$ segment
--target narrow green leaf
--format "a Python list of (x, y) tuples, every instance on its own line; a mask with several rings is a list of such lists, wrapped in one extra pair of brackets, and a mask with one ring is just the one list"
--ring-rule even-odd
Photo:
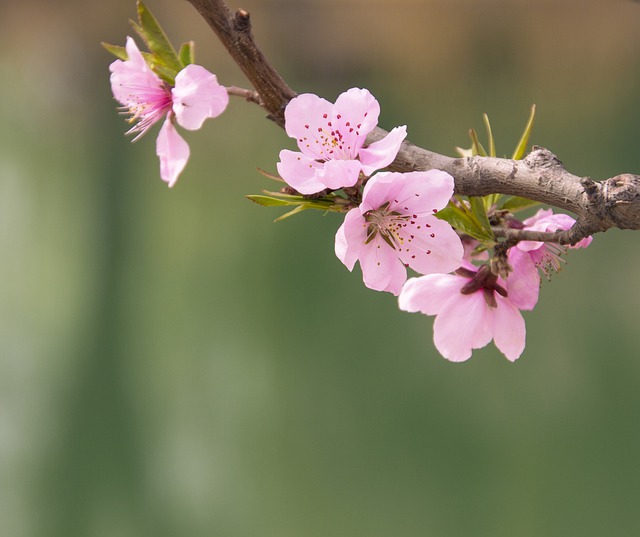
[(260, 205), (265, 206), (286, 206), (295, 205), (290, 201), (274, 198), (269, 196), (257, 195), (247, 195), (246, 197), (250, 200)]
[(513, 213), (526, 209), (540, 205), (540, 202), (534, 201), (522, 197), (514, 196), (507, 199), (502, 205), (500, 209), (509, 211)]
[(103, 42), (100, 44), (109, 52), (115, 56), (119, 59), (125, 61), (128, 59), (128, 55), (125, 48), (126, 47), (115, 45), (110, 44)]
[(474, 129), (470, 129), (469, 134), (471, 138), (472, 142), (472, 151), (474, 156), (478, 155), (484, 157), (488, 156), (485, 149), (479, 141), (476, 131)]
[(494, 239), (493, 234), (489, 235), (479, 224), (473, 217), (471, 213), (450, 202), (449, 205), (435, 214), (436, 217), (447, 222), (456, 229), (466, 234), (483, 242), (493, 243)]
[(182, 44), (179, 51), (179, 59), (182, 67), (195, 63), (195, 44), (193, 41), (189, 41)]
[(497, 193), (495, 194), (491, 194), (483, 197), (484, 199), (485, 207), (488, 214), (492, 207), (497, 207), (500, 203), (503, 196), (502, 194)]
[(520, 139), (516, 147), (511, 159), (518, 160), (522, 159), (525, 154), (533, 127), (535, 118), (536, 109), (536, 105), (534, 103), (531, 108), (530, 114), (527, 123)]
[(463, 158), (475, 156), (473, 154), (473, 150), (472, 148), (466, 149), (459, 147), (455, 147), (456, 152)]
[(274, 220), (274, 222), (278, 222), (295, 215), (307, 209), (307, 207), (301, 205), (282, 215)]
[(303, 205), (308, 209), (313, 209), (325, 211), (340, 212), (345, 212), (345, 205), (338, 203), (340, 199), (344, 200), (344, 198), (328, 197), (316, 199), (309, 199), (299, 195), (294, 195), (277, 192), (271, 192), (263, 189), (263, 193), (276, 199), (286, 202), (286, 205)]
[(181, 62), (174, 48), (156, 19), (141, 0), (138, 0), (137, 5), (139, 24), (131, 22), (134, 29), (145, 42), (149, 50), (158, 57), (158, 63), (163, 64), (174, 72), (174, 77), (182, 68)]
[(473, 215), (481, 227), (486, 233), (486, 235), (493, 239), (493, 234), (485, 206), (485, 203), (483, 197), (469, 196), (468, 198), (471, 206), (471, 210)]
[(489, 151), (488, 156), (492, 157), (496, 157), (495, 141), (493, 136), (489, 119), (488, 115), (484, 112), (483, 118), (485, 125), (486, 130), (489, 143)]

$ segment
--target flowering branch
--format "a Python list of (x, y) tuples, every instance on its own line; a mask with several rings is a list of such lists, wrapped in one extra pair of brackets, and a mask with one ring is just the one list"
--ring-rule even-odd
[[(612, 228), (640, 230), (640, 175), (623, 174), (598, 182), (569, 173), (558, 158), (547, 149), (536, 147), (522, 160), (517, 160), (477, 156), (460, 158), (450, 157), (433, 152), (404, 141), (390, 169), (401, 172), (439, 169), (450, 173), (455, 178), (455, 193), (468, 196), (482, 196), (495, 193), (518, 196), (537, 201), (575, 213), (579, 218), (570, 230), (534, 235), (540, 240), (565, 244), (574, 244), (592, 234)], [(264, 56), (253, 39), (249, 12), (240, 9), (233, 13), (222, 0), (188, 0), (207, 22), (255, 88), (259, 99), (248, 98), (266, 110), (270, 119), (284, 128), (284, 108), (296, 94), (286, 83)], [(531, 235), (523, 230), (501, 229), (496, 236), (528, 240)], [(368, 143), (380, 141), (389, 134), (382, 129), (376, 127), (367, 139)]]
[[(258, 49), (253, 39), (248, 11), (231, 12), (222, 0), (189, 0), (208, 22), (255, 89), (222, 86), (213, 73), (196, 64), (192, 41), (175, 48), (142, 0), (137, 0), (138, 21), (131, 25), (149, 50), (139, 50), (134, 39), (127, 36), (126, 47), (103, 44), (117, 59), (110, 64), (112, 93), (133, 126), (128, 132), (139, 137), (160, 121), (164, 121), (155, 144), (162, 178), (172, 187), (188, 161), (190, 149), (175, 127), (193, 130), (225, 111), (230, 96), (238, 96), (263, 108), (271, 119), (296, 141), (299, 151), (280, 150), (276, 176), (264, 174), (285, 184), (279, 192), (265, 192), (247, 197), (260, 205), (290, 208), (278, 221), (308, 209), (344, 213), (344, 219), (335, 236), (335, 254), (350, 272), (359, 263), (365, 287), (397, 296), (400, 310), (434, 316), (434, 344), (449, 361), (464, 361), (491, 341), (510, 360), (516, 360), (524, 350), (526, 330), (521, 312), (533, 309), (538, 301), (541, 277), (560, 271), (567, 250), (588, 247), (594, 234), (611, 228), (640, 229), (640, 176), (625, 174), (598, 183), (569, 173), (552, 152), (537, 146), (525, 157), (535, 116), (535, 105), (511, 159), (496, 158), (495, 143), (488, 117), (484, 116), (489, 151), (485, 150), (474, 131), (470, 130), (471, 149), (457, 149), (462, 158), (449, 157), (406, 143), (407, 126), (398, 126), (387, 132), (377, 127), (381, 105), (367, 89), (354, 87), (344, 92), (332, 103), (312, 93), (296, 95)], [(577, 214), (576, 218), (544, 208), (522, 221), (514, 214), (542, 202)], [(409, 270), (422, 276), (412, 278)]]

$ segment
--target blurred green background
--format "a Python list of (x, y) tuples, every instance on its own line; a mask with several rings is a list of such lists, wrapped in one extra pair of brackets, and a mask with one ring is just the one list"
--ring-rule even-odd
[[(272, 186), (255, 168), (275, 171), (278, 152), (293, 143), (255, 107), (236, 98), (224, 115), (187, 136), (193, 156), (173, 191), (159, 180), (153, 133), (131, 146), (108, 85), (109, 56), (99, 42), (123, 43), (136, 8), (133, 0), (106, 3), (75, 0), (4, 2), (0, 6), (0, 535), (4, 537), (113, 537), (146, 536), (297, 537), (637, 535), (640, 524), (640, 376), (638, 314), (640, 307), (640, 233), (611, 231), (598, 236), (587, 250), (572, 252), (565, 269), (543, 288), (537, 310), (527, 314), (528, 344), (524, 355), (512, 365), (490, 345), (464, 364), (447, 363), (432, 347), (432, 319), (398, 311), (394, 297), (365, 289), (358, 268), (351, 275), (333, 255), (333, 237), (340, 218), (309, 213), (274, 225), (280, 211), (251, 204), (243, 196)], [(250, 10), (258, 43), (295, 90), (316, 92), (331, 100), (351, 86), (368, 87), (382, 104), (381, 127), (407, 124), (411, 141), (450, 155), (456, 145), (468, 146), (468, 128), (482, 129), (481, 113), (491, 116), (500, 154), (510, 154), (533, 102), (539, 109), (532, 142), (553, 149), (573, 173), (599, 178), (640, 170), (640, 4), (625, 0), (541, 1), (495, 0), (249, 0), (232, 6)], [(247, 85), (202, 19), (185, 0), (147, 0), (174, 41), (197, 40), (197, 59), (228, 85)]]

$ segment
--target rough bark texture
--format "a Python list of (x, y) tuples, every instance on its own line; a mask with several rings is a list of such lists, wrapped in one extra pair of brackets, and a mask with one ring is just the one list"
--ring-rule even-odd
[[(487, 157), (453, 158), (426, 150), (406, 141), (402, 146), (391, 168), (397, 171), (426, 170), (436, 168), (446, 171), (454, 177), (456, 194), (471, 196), (480, 196), (496, 193), (519, 196), (544, 203), (574, 213), (578, 220), (571, 230), (552, 234), (537, 234), (538, 239), (573, 244), (588, 235), (613, 228), (640, 230), (640, 175), (623, 174), (598, 182), (571, 174), (551, 151), (536, 146), (522, 161)], [(284, 128), (284, 107), (296, 95), (266, 59), (253, 40), (249, 13), (240, 9), (234, 13), (220, 0), (188, 0), (206, 20), (256, 90), (258, 98), (248, 99), (259, 104), (268, 112), (268, 117)], [(368, 138), (369, 143), (383, 138), (387, 133), (377, 127)]]

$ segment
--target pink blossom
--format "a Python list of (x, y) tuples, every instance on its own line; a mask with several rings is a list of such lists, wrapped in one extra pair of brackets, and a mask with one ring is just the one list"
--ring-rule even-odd
[(198, 65), (189, 65), (176, 74), (174, 87), (170, 87), (151, 70), (132, 38), (127, 36), (126, 48), (128, 60), (115, 60), (110, 66), (112, 94), (122, 104), (122, 110), (130, 116), (129, 122), (134, 124), (127, 134), (136, 134), (133, 141), (137, 140), (156, 123), (164, 118), (164, 123), (157, 138), (156, 151), (160, 160), (161, 178), (172, 188), (185, 166), (189, 157), (189, 147), (174, 127), (174, 121), (184, 128), (190, 130), (195, 130), (200, 128), (205, 119), (215, 117), (224, 111), (228, 103), (228, 95), (226, 89), (218, 83), (215, 75)]
[[(507, 279), (507, 288), (511, 301), (521, 309), (532, 309), (537, 302), (541, 278), (538, 269), (542, 271), (546, 277), (550, 278), (552, 272), (558, 272), (565, 261), (561, 256), (566, 252), (567, 248), (585, 248), (592, 242), (592, 237), (586, 237), (574, 245), (568, 247), (554, 243), (533, 241), (521, 241), (516, 246), (509, 249), (508, 260), (512, 270)], [(533, 216), (523, 221), (523, 229), (532, 231), (551, 232), (570, 229), (576, 221), (571, 216), (564, 214), (553, 214), (551, 209), (541, 209)]]
[(457, 362), (469, 359), (473, 349), (482, 348), (492, 340), (500, 351), (511, 361), (515, 361), (524, 350), (526, 332), (524, 320), (518, 308), (508, 297), (504, 280), (493, 274), (487, 264), (479, 268), (466, 264), (453, 274), (433, 274), (409, 279), (405, 284), (399, 296), (399, 306), (401, 310), (437, 316), (434, 322), (434, 343), (439, 352), (449, 360)]
[(406, 126), (396, 127), (383, 139), (364, 148), (367, 135), (376, 127), (380, 110), (377, 100), (365, 89), (352, 88), (340, 95), (334, 104), (313, 94), (302, 94), (291, 100), (285, 110), (285, 128), (288, 135), (296, 139), (300, 152), (286, 150), (280, 151), (280, 161), (277, 165), (278, 172), (288, 184), (302, 194), (313, 194), (328, 188), (334, 190), (355, 185), (361, 172), (367, 175), (390, 164), (395, 158), (406, 135)]
[(463, 254), (463, 246), (458, 236), (449, 224), (435, 217), (434, 213), (446, 206), (453, 193), (453, 177), (439, 169), (424, 172), (399, 173), (379, 172), (365, 184), (361, 205), (348, 212), (336, 235), (335, 250), (337, 256), (351, 271), (358, 260), (361, 267), (365, 285), (371, 289), (399, 294), (406, 279), (406, 266), (422, 274), (453, 271), (460, 266)]

